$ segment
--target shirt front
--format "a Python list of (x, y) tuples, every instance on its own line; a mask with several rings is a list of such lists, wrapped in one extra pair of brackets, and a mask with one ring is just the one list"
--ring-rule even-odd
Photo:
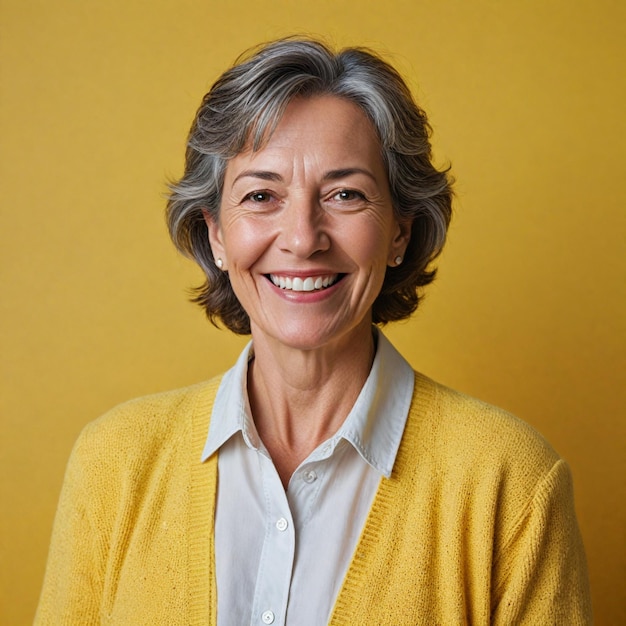
[(414, 376), (412, 369), (381, 332), (377, 331), (377, 351), (370, 373), (351, 411), (335, 435), (316, 448), (295, 471), (285, 491), (271, 459), (257, 433), (249, 406), (246, 381), (252, 343), (245, 348), (234, 367), (225, 374), (216, 396), (202, 462), (218, 451), (218, 488), (215, 525), (215, 557), (218, 598), (218, 625), (223, 626), (235, 624), (316, 626), (327, 623), (381, 478), (390, 476), (404, 428), (413, 392)]

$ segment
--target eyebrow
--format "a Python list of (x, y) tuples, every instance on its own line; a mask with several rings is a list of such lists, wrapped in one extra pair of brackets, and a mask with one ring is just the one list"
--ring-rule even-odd
[(325, 180), (335, 180), (351, 176), (357, 174), (361, 174), (365, 175), (370, 178), (375, 182), (377, 182), (375, 176), (371, 172), (367, 170), (362, 168), (355, 167), (353, 168), (344, 168), (330, 171), (325, 174), (323, 178)]
[(275, 182), (279, 182), (283, 180), (281, 175), (273, 171), (256, 170), (246, 170), (237, 175), (232, 184), (243, 178), (253, 178)]
[[(345, 168), (332, 170), (324, 174), (323, 180), (336, 180), (358, 174), (362, 174), (370, 178), (376, 182), (376, 179), (372, 173), (367, 170), (362, 168), (355, 167), (353, 168)], [(243, 178), (253, 178), (280, 183), (283, 179), (281, 175), (275, 172), (263, 170), (245, 170), (236, 176), (232, 184)]]

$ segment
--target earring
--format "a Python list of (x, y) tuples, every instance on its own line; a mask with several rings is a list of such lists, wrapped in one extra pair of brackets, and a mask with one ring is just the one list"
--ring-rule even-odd
[(222, 269), (223, 265), (223, 261), (221, 258), (217, 258), (215, 262), (217, 267), (220, 269)]
[(401, 264), (403, 260), (403, 257), (399, 255), (395, 257), (394, 261), (396, 265), (397, 266)]

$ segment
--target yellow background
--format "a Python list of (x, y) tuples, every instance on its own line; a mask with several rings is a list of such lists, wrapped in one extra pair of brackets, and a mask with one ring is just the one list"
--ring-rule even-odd
[(163, 225), (164, 179), (181, 173), (185, 135), (201, 96), (216, 77), (244, 49), (261, 41), (296, 32), (321, 35), (337, 45), (367, 44), (384, 53), (407, 78), (432, 120), (437, 159), (451, 161), (457, 180), (456, 216), (438, 279), (416, 317), (387, 331), (414, 367), (454, 387), (515, 412), (541, 430), (572, 466), (580, 521), (588, 553), (597, 624), (625, 624), (624, 581), (625, 292), (626, 4), (620, 0), (395, 0), (379, 1), (73, 0), (0, 0), (1, 359), (1, 625), (30, 624), (40, 587), (54, 511), (68, 454), (82, 426), (113, 405), (128, 398), (202, 380), (230, 366), (243, 342), (211, 327), (186, 299), (186, 289), (199, 281), (199, 272), (174, 252)]

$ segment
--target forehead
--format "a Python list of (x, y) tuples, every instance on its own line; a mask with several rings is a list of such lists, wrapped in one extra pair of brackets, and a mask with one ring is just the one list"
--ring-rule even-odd
[(384, 170), (381, 145), (373, 124), (361, 108), (349, 100), (329, 95), (319, 95), (306, 98), (296, 98), (289, 103), (274, 130), (257, 150), (253, 150), (250, 145), (229, 161), (227, 172), (237, 170), (241, 166), (248, 166), (254, 163), (266, 163), (277, 167), (295, 160), (330, 168), (364, 166), (377, 171)]
[(330, 129), (334, 132), (351, 132), (358, 130), (369, 138), (378, 141), (373, 125), (363, 110), (350, 100), (330, 95), (319, 95), (306, 98), (299, 97), (292, 100), (287, 106), (272, 135), (268, 141), (272, 141), (276, 135), (280, 136), (294, 130), (318, 132), (325, 129)]

